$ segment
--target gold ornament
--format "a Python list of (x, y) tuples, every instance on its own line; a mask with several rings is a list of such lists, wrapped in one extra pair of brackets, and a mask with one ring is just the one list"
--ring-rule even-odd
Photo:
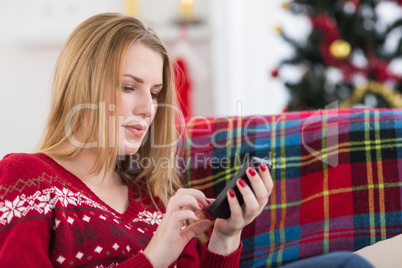
[(369, 81), (364, 87), (357, 87), (353, 90), (353, 94), (349, 98), (345, 100), (340, 104), (339, 108), (350, 108), (354, 105), (360, 102), (367, 93), (370, 93), (381, 96), (392, 108), (402, 108), (402, 94), (399, 92), (388, 87), (384, 84), (377, 82), (373, 81)]
[(291, 5), (291, 2), (283, 2), (282, 4), (282, 8), (287, 10), (290, 9)]
[(274, 28), (277, 33), (280, 34), (282, 33), (282, 27), (280, 25), (276, 25), (275, 28)]
[(339, 39), (334, 41), (333, 41), (330, 46), (330, 52), (333, 58), (340, 60), (346, 59), (350, 54), (351, 50), (351, 45), (347, 42), (343, 40)]

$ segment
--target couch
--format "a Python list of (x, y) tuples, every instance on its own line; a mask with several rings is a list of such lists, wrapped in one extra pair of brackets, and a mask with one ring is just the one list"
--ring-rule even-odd
[(402, 232), (402, 126), (402, 110), (392, 109), (334, 109), (300, 112), (290, 112), (278, 115), (215, 117), (200, 117), (187, 118), (185, 129), (187, 133), (187, 141), (183, 150), (185, 168), (182, 170), (189, 186), (201, 190), (209, 197), (216, 197), (240, 167), (245, 157), (255, 156), (270, 159), (273, 165), (271, 172), (274, 183), (274, 188), (269, 201), (261, 215), (252, 223), (244, 229), (242, 236), (243, 247), (240, 267), (278, 267), (296, 260), (337, 251), (355, 251), (378, 242), (395, 236)]

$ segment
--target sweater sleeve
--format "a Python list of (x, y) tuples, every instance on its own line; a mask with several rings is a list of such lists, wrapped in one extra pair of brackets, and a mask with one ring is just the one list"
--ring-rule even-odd
[(242, 247), (242, 243), (240, 243), (239, 247), (236, 251), (229, 255), (225, 256), (214, 253), (208, 250), (207, 246), (208, 246), (209, 241), (201, 246), (197, 246), (197, 242), (196, 239), (192, 239), (187, 245), (180, 256), (177, 263), (179, 267), (203, 267), (207, 268), (212, 267), (225, 267), (229, 268), (234, 267), (239, 267), (241, 253)]
[(146, 256), (141, 252), (140, 252), (136, 254), (136, 255), (129, 259), (123, 262), (118, 265), (119, 268), (129, 268), (133, 267), (144, 268), (153, 268), (152, 264), (150, 262)]
[(46, 214), (38, 213), (42, 208), (33, 206), (27, 198), (35, 193), (34, 187), (30, 187), (33, 182), (30, 178), (26, 171), (17, 164), (3, 159), (0, 163), (0, 260), (1, 266), (8, 267), (53, 267), (50, 260), (49, 251), (49, 247), (53, 225), (51, 212)]
[(229, 255), (225, 256), (214, 253), (208, 250), (207, 246), (208, 246), (209, 241), (203, 245), (202, 248), (201, 263), (200, 267), (239, 267), (242, 247), (242, 242), (240, 242), (239, 248), (235, 251)]

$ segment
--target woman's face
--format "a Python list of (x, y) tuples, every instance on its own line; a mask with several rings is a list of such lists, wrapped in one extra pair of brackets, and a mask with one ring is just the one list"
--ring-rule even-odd
[(158, 105), (158, 95), (163, 86), (163, 60), (161, 55), (145, 46), (139, 43), (134, 43), (127, 52), (125, 64), (123, 72), (123, 86), (121, 98), (121, 106), (119, 122), (119, 155), (126, 155), (135, 153), (140, 146), (154, 118)]

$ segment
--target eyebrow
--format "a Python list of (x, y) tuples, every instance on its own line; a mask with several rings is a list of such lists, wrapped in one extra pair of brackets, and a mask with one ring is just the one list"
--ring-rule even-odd
[[(139, 83), (144, 83), (144, 81), (140, 78), (130, 74), (124, 74), (123, 76), (132, 78), (134, 80)], [(156, 84), (152, 86), (154, 87), (163, 87), (163, 83), (159, 84)]]

